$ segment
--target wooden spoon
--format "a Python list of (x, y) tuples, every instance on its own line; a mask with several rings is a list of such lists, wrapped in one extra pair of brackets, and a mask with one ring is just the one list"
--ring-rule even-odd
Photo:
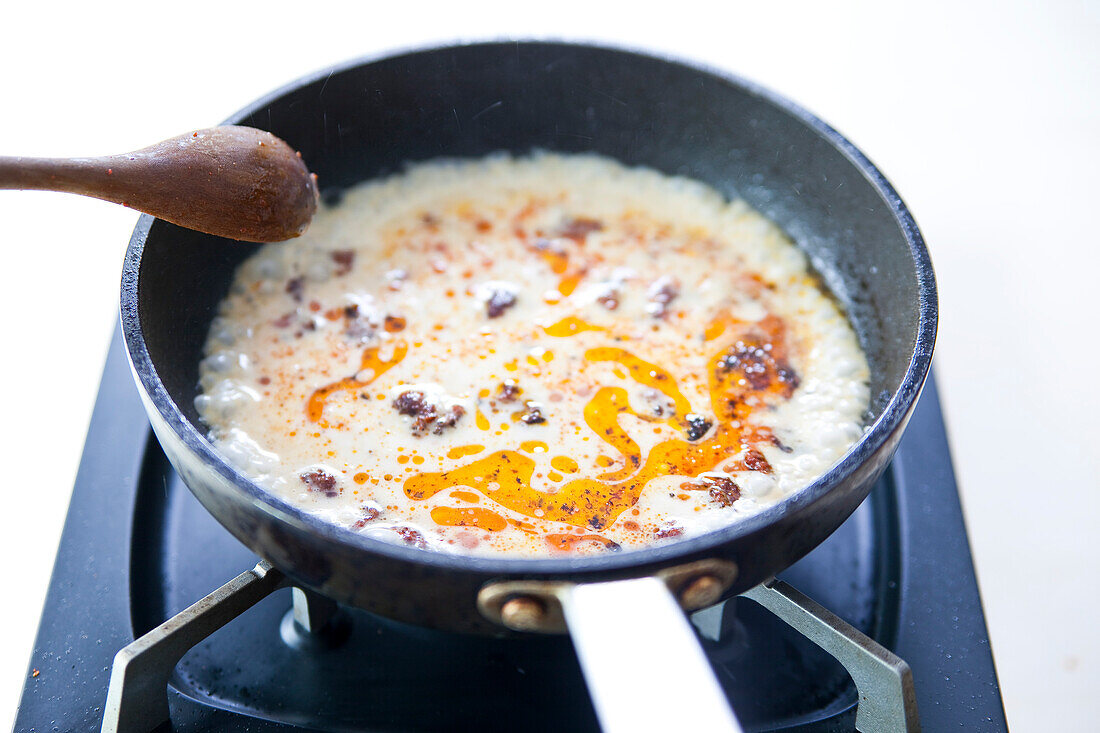
[(127, 154), (94, 158), (55, 159), (18, 157), (0, 158), (0, 189), (30, 189), (69, 192), (119, 203), (181, 226), (232, 239), (259, 242), (275, 242), (299, 236), (306, 229), (317, 207), (316, 176), (310, 173), (297, 152), (273, 134), (253, 128), (237, 126), (224, 126), (191, 132)]

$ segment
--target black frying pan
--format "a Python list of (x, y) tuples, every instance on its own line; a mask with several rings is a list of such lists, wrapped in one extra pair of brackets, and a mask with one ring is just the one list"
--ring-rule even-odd
[(123, 275), (121, 311), (127, 346), (154, 430), (173, 464), (203, 505), (242, 542), (299, 583), (331, 598), (412, 623), (456, 631), (499, 633), (512, 629), (560, 629), (563, 607), (591, 684), (599, 674), (590, 663), (584, 608), (627, 602), (620, 592), (578, 601), (572, 591), (588, 584), (661, 575), (635, 601), (646, 606), (656, 593), (689, 609), (744, 591), (791, 565), (833, 532), (861, 502), (892, 456), (929, 370), (937, 319), (936, 289), (928, 255), (913, 219), (886, 180), (859, 151), (827, 125), (794, 105), (741, 79), (672, 61), (616, 49), (542, 42), (478, 44), (417, 51), (338, 67), (293, 84), (235, 115), (229, 122), (269, 129), (300, 150), (328, 196), (357, 182), (399, 170), (406, 162), (507, 151), (597, 152), (628, 163), (700, 179), (731, 196), (739, 196), (781, 225), (803, 247), (847, 311), (870, 361), (873, 397), (866, 416), (868, 431), (840, 462), (807, 489), (737, 524), (704, 536), (643, 550), (572, 559), (502, 559), (445, 555), (377, 541), (320, 521), (272, 496), (248, 480), (213, 449), (193, 406), (203, 343), (218, 302), (226, 293), (235, 267), (255, 249), (142, 216), (129, 245)]

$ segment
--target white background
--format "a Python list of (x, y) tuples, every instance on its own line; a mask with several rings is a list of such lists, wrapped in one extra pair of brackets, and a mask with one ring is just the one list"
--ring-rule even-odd
[[(539, 36), (612, 41), (681, 55), (745, 75), (802, 103), (845, 133), (883, 169), (913, 210), (930, 245), (941, 288), (942, 319), (936, 366), (1007, 712), (1014, 731), (1096, 730), (1095, 699), (1100, 686), (1100, 634), (1092, 620), (1098, 603), (1098, 483), (1097, 290), (1096, 173), (1100, 165), (1100, 6), (1083, 2), (920, 3), (905, 8), (873, 3), (693, 3), (680, 0), (651, 13), (635, 3), (478, 3), (415, 4), (404, 14), (397, 3), (343, 6), (321, 2), (240, 6), (227, 3), (84, 3), (74, 7), (22, 2), (5, 7), (0, 55), (0, 154), (68, 156), (121, 152), (219, 121), (258, 96), (327, 64), (393, 47), (444, 40)], [(0, 366), (0, 464), (6, 471), (0, 539), (7, 588), (0, 618), (0, 720), (13, 720), (107, 345), (115, 324), (120, 260), (136, 214), (101, 202), (47, 193), (0, 192), (4, 268), (0, 287), (5, 339)]]

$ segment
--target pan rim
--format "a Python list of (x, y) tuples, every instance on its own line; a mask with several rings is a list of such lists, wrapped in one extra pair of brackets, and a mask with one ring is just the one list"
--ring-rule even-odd
[(555, 46), (567, 50), (606, 51), (674, 65), (740, 89), (786, 112), (838, 151), (860, 172), (887, 206), (904, 237), (914, 264), (918, 295), (918, 320), (915, 342), (903, 380), (877, 418), (838, 462), (811, 484), (776, 503), (730, 525), (699, 536), (659, 546), (586, 557), (538, 558), (471, 556), (422, 550), (371, 538), (328, 522), (293, 506), (259, 486), (222, 457), (202, 432), (184, 415), (161, 380), (146, 347), (139, 312), (139, 290), (141, 258), (155, 219), (142, 214), (130, 239), (124, 262), (120, 308), (128, 357), (138, 381), (164, 423), (187, 449), (268, 515), (316, 538), (394, 560), (451, 571), (476, 572), (489, 575), (554, 577), (605, 573), (665, 565), (714, 552), (723, 546), (764, 529), (789, 514), (800, 513), (831, 492), (881, 448), (905, 422), (916, 403), (929, 372), (938, 323), (937, 289), (930, 257), (915, 220), (892, 185), (865, 154), (830, 125), (786, 97), (728, 71), (670, 54), (599, 42), (527, 39), (472, 41), (399, 48), (366, 55), (311, 72), (279, 88), (234, 113), (223, 124), (240, 124), (287, 94), (325, 78), (379, 61), (399, 61), (402, 57), (480, 47), (521, 46)]

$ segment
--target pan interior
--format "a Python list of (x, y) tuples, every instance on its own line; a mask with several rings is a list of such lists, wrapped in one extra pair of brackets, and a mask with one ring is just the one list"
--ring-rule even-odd
[[(914, 251), (896, 212), (900, 204), (848, 144), (821, 123), (752, 86), (677, 63), (618, 50), (550, 43), (504, 44), (453, 47), (413, 53), (350, 66), (291, 87), (232, 118), (230, 122), (270, 129), (300, 151), (330, 198), (352, 184), (401, 170), (406, 164), (443, 157), (479, 157), (501, 151), (519, 155), (541, 150), (565, 153), (594, 152), (623, 162), (698, 179), (731, 197), (740, 197), (781, 226), (802, 247), (849, 315), (872, 369), (868, 423), (877, 418), (904, 382), (922, 328), (920, 298), (928, 264)], [(128, 257), (139, 258), (136, 305), (145, 348), (170, 398), (199, 434), (206, 434), (194, 407), (203, 342), (219, 301), (226, 295), (235, 267), (256, 249), (155, 221), (144, 238), (137, 234)]]

